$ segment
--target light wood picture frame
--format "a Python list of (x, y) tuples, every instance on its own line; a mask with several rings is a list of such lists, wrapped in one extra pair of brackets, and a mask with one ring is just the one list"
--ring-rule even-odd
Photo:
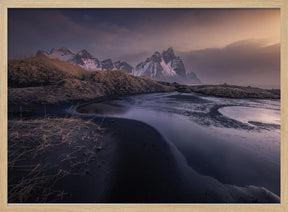
[[(125, 0), (121, 1), (115, 0), (106, 1), (102, 0), (61, 0), (57, 1), (37, 0), (0, 0), (1, 14), (0, 20), (1, 24), (0, 47), (0, 65), (1, 69), (0, 74), (0, 133), (1, 137), (0, 162), (0, 211), (27, 211), (31, 212), (38, 211), (108, 211), (164, 211), (234, 211), (288, 211), (288, 180), (287, 176), (288, 172), (288, 102), (288, 5), (287, 0), (224, 0), (170, 0), (166, 1), (156, 0)], [(8, 88), (7, 80), (8, 64), (8, 38), (7, 34), (8, 16), (8, 8), (280, 8), (281, 18), (281, 203), (279, 204), (8, 204), (7, 196), (7, 152), (8, 122), (7, 118), (8, 110), (7, 102)]]

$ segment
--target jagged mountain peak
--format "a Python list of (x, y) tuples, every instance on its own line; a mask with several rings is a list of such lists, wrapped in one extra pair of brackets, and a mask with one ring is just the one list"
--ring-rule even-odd
[(59, 51), (66, 52), (64, 53), (76, 54), (74, 51), (67, 47), (64, 46), (59, 49), (57, 50)]
[(133, 74), (139, 76), (143, 75), (146, 76), (159, 80), (168, 81), (172, 82), (177, 81), (181, 83), (188, 83), (196, 81), (198, 82), (198, 79), (196, 75), (195, 76), (196, 79), (193, 81), (193, 75), (189, 75), (189, 78), (186, 77), (186, 70), (183, 62), (179, 56), (176, 56), (172, 47), (171, 47), (166, 50), (164, 50), (161, 55), (157, 50), (151, 57), (147, 58), (145, 62), (142, 62), (137, 65), (135, 70), (134, 70)]
[(116, 69), (123, 70), (127, 72), (128, 73), (132, 74), (133, 70), (133, 67), (126, 62), (124, 61), (118, 61), (114, 62), (114, 65)]
[(172, 47), (170, 47), (166, 50), (163, 50), (162, 55), (166, 54), (170, 54), (174, 56), (174, 51)]
[[(57, 51), (55, 48), (52, 48), (49, 53), (50, 54), (52, 54)], [(40, 49), (39, 51), (41, 51)]]
[(58, 49), (53, 48), (53, 50), (52, 48), (49, 54), (51, 55), (52, 54), (57, 54), (57, 53), (59, 54), (70, 55), (68, 54), (75, 55), (75, 52), (72, 50), (66, 47), (62, 47)]
[(167, 52), (173, 52), (174, 54), (173, 50), (172, 46), (171, 48), (170, 46), (167, 50)]
[(75, 52), (73, 50), (69, 49), (67, 47), (63, 47), (58, 49), (53, 48), (50, 52), (49, 54), (48, 52), (46, 56), (50, 57), (50, 58), (62, 60), (67, 61), (71, 60), (75, 55)]
[(36, 54), (36, 56), (47, 56), (50, 54), (48, 53), (47, 52), (42, 50), (38, 50)]
[(115, 68), (113, 63), (111, 59), (109, 58), (107, 59), (106, 59), (102, 61), (101, 62), (101, 66), (103, 70), (113, 70)]
[(175, 55), (172, 47), (168, 48), (165, 52), (165, 49), (162, 53), (162, 56), (166, 64), (175, 58)]
[(161, 57), (161, 55), (159, 51), (155, 51), (153, 55), (151, 56)]
[(109, 62), (110, 63), (111, 62), (112, 64), (112, 60), (109, 58), (102, 61), (103, 62)]
[(85, 49), (82, 50), (77, 53), (77, 55), (83, 57), (81, 58), (92, 59), (95, 58), (91, 55), (93, 54), (91, 54)]
[(161, 62), (162, 56), (157, 50), (152, 56), (152, 57), (148, 59), (152, 60), (154, 62)]

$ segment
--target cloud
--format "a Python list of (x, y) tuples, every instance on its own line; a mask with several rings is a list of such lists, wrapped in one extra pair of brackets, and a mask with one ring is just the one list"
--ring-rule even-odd
[[(101, 53), (105, 48), (118, 39), (120, 34), (129, 33), (128, 29), (111, 24), (102, 23), (97, 25), (99, 27), (91, 27), (82, 23), (77, 23), (68, 16), (63, 14), (57, 10), (32, 10), (25, 10), (19, 11), (15, 10), (9, 11), (9, 49), (12, 57), (23, 52), (23, 47), (27, 51), (32, 49), (36, 51), (40, 49), (49, 50), (52, 48), (57, 48), (63, 46), (67, 46), (77, 51), (85, 48), (95, 53)], [(95, 46), (95, 50), (90, 48)], [(88, 19), (91, 17), (83, 17)]]
[(203, 82), (210, 83), (225, 83), (244, 85), (251, 85), (265, 87), (273, 86), (280, 87), (280, 44), (268, 45), (270, 46), (264, 45), (265, 42), (257, 40), (245, 40), (243, 41), (235, 42), (223, 48), (211, 48), (187, 52), (178, 52), (185, 64), (187, 70), (195, 72)]
[(164, 49), (172, 45), (177, 51), (188, 51), (212, 47), (222, 47), (237, 40), (254, 38), (259, 39), (264, 38), (272, 40), (276, 43), (280, 41), (280, 14), (279, 9), (253, 9), (249, 10), (239, 9), (141, 9), (9, 9), (9, 36), (10, 44), (15, 46), (10, 52), (22, 51), (17, 46), (26, 46), (26, 50), (39, 48), (47, 50), (65, 45), (73, 49), (78, 50), (85, 48), (94, 54), (100, 57), (118, 57), (121, 55), (132, 54), (140, 52), (152, 52), (159, 49)]
[[(48, 51), (52, 48), (66, 46), (76, 51), (86, 49), (100, 59), (123, 59), (135, 65), (149, 57), (156, 51), (161, 51), (171, 46), (177, 51), (183, 59), (187, 69), (191, 69), (198, 74), (202, 81), (206, 81), (210, 83), (230, 82), (232, 83), (251, 84), (259, 78), (258, 83), (263, 84), (279, 84), (280, 56), (279, 45), (272, 45), (280, 42), (280, 9), (274, 9), (139, 9), (22, 9), (8, 9), (8, 38), (9, 58), (28, 56), (40, 49)], [(248, 78), (249, 74), (253, 77)]]

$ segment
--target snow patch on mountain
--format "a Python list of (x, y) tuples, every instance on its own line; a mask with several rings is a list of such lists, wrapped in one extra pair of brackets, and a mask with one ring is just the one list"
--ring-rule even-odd
[(166, 64), (164, 60), (162, 59), (160, 63), (163, 69), (164, 74), (166, 74), (168, 76), (175, 76), (177, 75), (175, 71), (175, 69), (174, 71), (171, 65), (171, 61)]
[(133, 72), (133, 75), (140, 76), (147, 76), (153, 78), (157, 80), (161, 80), (171, 82), (178, 82), (188, 84), (197, 84), (201, 83), (195, 73), (191, 74), (187, 77), (186, 69), (183, 62), (180, 57), (175, 55), (172, 48), (168, 48), (168, 49), (163, 51), (161, 55), (157, 50), (149, 59), (148, 57), (145, 61), (138, 64)]
[(101, 70), (101, 68), (99, 60), (91, 55), (88, 51), (84, 49), (84, 50), (79, 51), (69, 62), (71, 62), (80, 66), (85, 69), (90, 71), (97, 70)]
[(90, 71), (105, 70), (115, 70), (117, 69), (122, 70), (128, 73), (132, 73), (133, 71), (133, 67), (126, 62), (122, 61), (118, 61), (114, 63), (111, 59), (108, 59), (101, 61), (86, 50), (84, 49), (78, 52), (77, 54), (72, 50), (66, 47), (63, 47), (59, 49), (52, 49), (49, 53), (41, 50), (36, 53), (36, 55), (44, 55), (48, 57), (53, 59), (57, 59), (70, 62), (71, 63), (78, 65), (83, 68)]
[(71, 60), (75, 55), (75, 52), (72, 50), (66, 47), (63, 47), (57, 50), (56, 49), (52, 49), (48, 55), (48, 57), (52, 58), (53, 59), (57, 59), (67, 61)]
[(127, 73), (132, 74), (134, 69), (133, 67), (126, 62), (120, 61), (116, 61), (114, 64), (115, 68), (119, 70), (125, 70)]

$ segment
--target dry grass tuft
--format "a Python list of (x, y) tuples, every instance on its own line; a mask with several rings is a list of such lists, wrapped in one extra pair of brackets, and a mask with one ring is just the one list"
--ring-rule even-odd
[[(69, 175), (82, 175), (86, 173), (88, 163), (96, 158), (97, 150), (98, 146), (103, 146), (98, 129), (99, 125), (91, 120), (85, 120), (78, 118), (57, 118), (26, 120), (9, 120), (8, 125), (8, 196), (9, 202), (19, 203), (24, 202), (57, 202), (64, 198), (67, 193), (61, 190), (57, 190), (54, 186), (61, 179)], [(103, 132), (105, 129), (101, 127)]]
[(44, 56), (38, 56), (19, 60), (10, 60), (8, 64), (8, 83), (9, 87), (22, 87), (39, 86), (46, 85), (65, 79), (72, 78), (81, 79), (82, 77), (87, 71), (76, 65), (67, 62), (49, 58)]

